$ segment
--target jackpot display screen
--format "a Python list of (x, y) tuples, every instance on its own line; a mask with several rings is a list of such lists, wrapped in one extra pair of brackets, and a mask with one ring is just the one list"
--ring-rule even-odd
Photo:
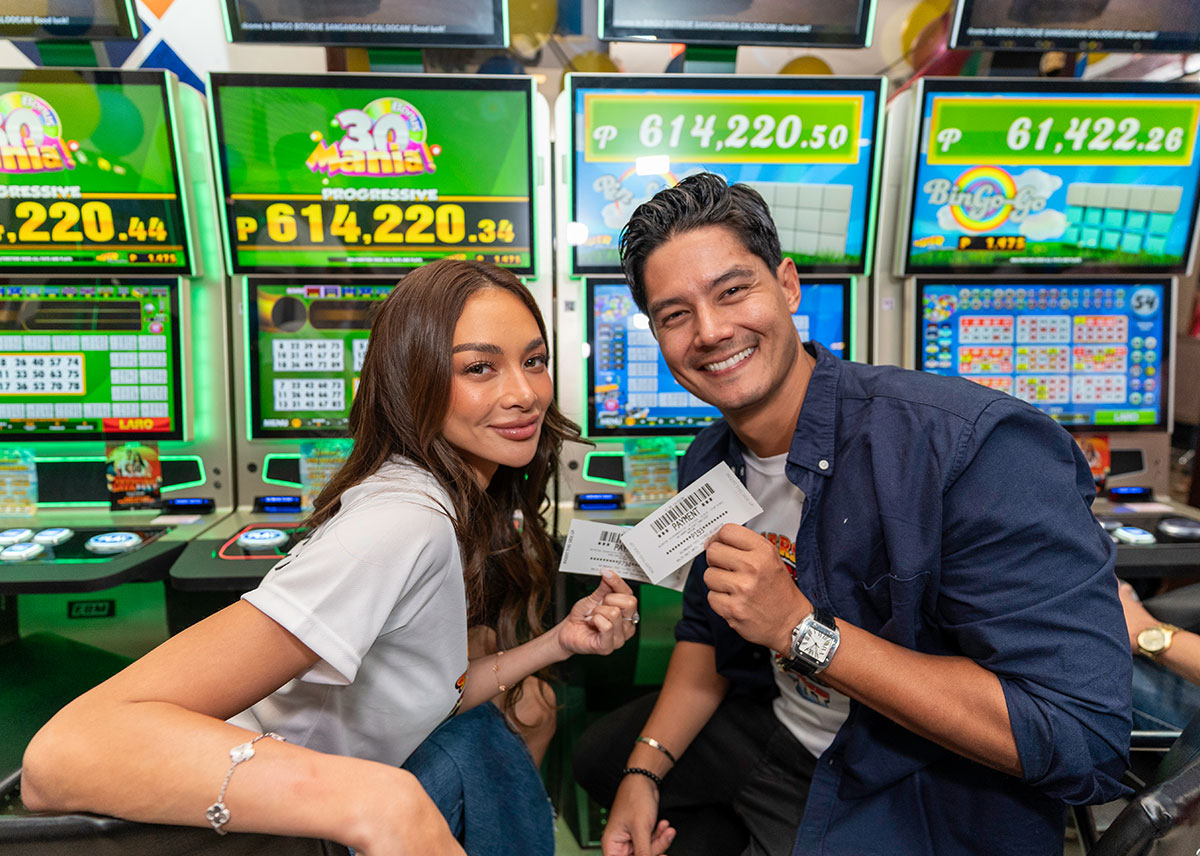
[(394, 282), (364, 282), (353, 285), (311, 283), (294, 284), (251, 278), (248, 283), (249, 329), (249, 385), (252, 438), (341, 436), (347, 432), (349, 412), (366, 352), (373, 315), (394, 286)]
[(669, 77), (569, 75), (574, 151), (572, 170), (573, 267), (576, 274), (621, 274), (617, 245), (620, 232), (640, 203), (692, 174), (710, 170), (730, 182), (749, 184), (762, 195), (772, 211), (784, 252), (802, 273), (861, 273), (869, 270), (878, 172), (879, 123), (884, 84), (881, 78), (772, 78), (675, 75)]
[(295, 43), (326, 45), (376, 45), (438, 47), (505, 47), (508, 35), (506, 0), (224, 0), (228, 39), (234, 42)]
[(72, 440), (102, 438), (182, 439), (183, 391), (180, 366), (182, 330), (177, 283), (173, 280), (115, 282), (110, 280), (56, 279), (22, 283), (12, 279), (0, 281), (0, 438), (38, 440)]
[(1168, 421), (1170, 318), (1170, 281), (1113, 281), (1069, 279), (1047, 284), (1008, 280), (949, 283), (917, 280), (917, 366), (927, 372), (961, 377), (1004, 392), (1033, 404), (1070, 429), (1165, 429)]
[(306, 76), (215, 74), (211, 76), (211, 96), (232, 273), (399, 273), (433, 260), (447, 257), (484, 260), (525, 274), (534, 272), (534, 227), (532, 149), (532, 81), (531, 77), (339, 75)]
[(26, 271), (36, 274), (76, 272), (111, 275), (186, 274), (191, 272), (185, 214), (166, 72), (153, 71), (49, 70), (0, 70), (0, 266), (12, 273)]
[(670, 42), (763, 45), (810, 46), (860, 48), (870, 45), (874, 0), (842, 0), (836, 3), (825, 0), (603, 0), (600, 11), (600, 31), (602, 40), (657, 40)]
[(952, 30), (952, 47), (967, 49), (1162, 52), (1200, 52), (1200, 5), (1190, 0), (1027, 0), (958, 0)]
[(136, 14), (132, 0), (5, 0), (3, 11), (0, 15), (0, 39), (48, 41), (87, 41), (113, 39), (135, 39), (138, 35)]
[(1200, 162), (1196, 142), (1200, 111), (1200, 85), (1114, 82), (941, 79), (921, 82), (908, 229), (902, 230), (904, 273), (985, 273), (1042, 275), (1048, 273), (1181, 273), (1189, 267), (1196, 224)]
[[(684, 389), (672, 375), (649, 328), (649, 319), (639, 311), (625, 281), (590, 279), (586, 282), (588, 359), (586, 381), (588, 392), (586, 433), (590, 436), (692, 435), (721, 417), (718, 411)], [(816, 340), (840, 357), (848, 358), (851, 285), (849, 279), (801, 283), (801, 304), (792, 318), (802, 341)]]

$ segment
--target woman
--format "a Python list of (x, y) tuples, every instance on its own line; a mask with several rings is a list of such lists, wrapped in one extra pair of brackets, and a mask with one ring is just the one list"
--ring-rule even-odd
[[(407, 275), (383, 304), (375, 321), (350, 419), (353, 453), (316, 500), (311, 533), (240, 601), (169, 640), (126, 670), (68, 705), (37, 734), (26, 751), (21, 794), (31, 810), (87, 810), (146, 821), (334, 839), (367, 856), (464, 853), (416, 777), (398, 767), (442, 720), (502, 693), (511, 710), (523, 678), (576, 652), (609, 653), (631, 636), (637, 603), (623, 581), (609, 576), (558, 625), (540, 634), (554, 556), (539, 516), (561, 441), (574, 433), (553, 403), (545, 327), (529, 294), (510, 273), (487, 265), (442, 260)], [(491, 627), (497, 652), (468, 661), (467, 626)]]

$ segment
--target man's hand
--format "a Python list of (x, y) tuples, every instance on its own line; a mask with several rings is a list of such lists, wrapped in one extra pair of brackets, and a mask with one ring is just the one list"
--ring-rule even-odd
[(792, 629), (812, 611), (812, 605), (796, 586), (791, 574), (779, 555), (778, 549), (762, 536), (743, 526), (726, 523), (710, 540), (706, 552), (708, 566), (703, 579), (709, 590), (708, 601), (713, 610), (728, 622), (737, 633), (748, 641), (766, 646), (777, 652), (786, 653), (790, 646)]
[(625, 776), (617, 792), (602, 838), (602, 856), (659, 856), (664, 853), (673, 841), (676, 833), (667, 820), (656, 820), (658, 811), (658, 793), (656, 785), (646, 777), (634, 774)]

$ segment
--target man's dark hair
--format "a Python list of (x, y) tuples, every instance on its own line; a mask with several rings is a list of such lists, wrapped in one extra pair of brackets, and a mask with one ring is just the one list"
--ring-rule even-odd
[(652, 252), (678, 234), (708, 226), (721, 226), (731, 230), (749, 251), (763, 260), (773, 275), (782, 262), (782, 253), (777, 231), (765, 201), (755, 190), (744, 184), (729, 185), (720, 175), (701, 173), (686, 178), (674, 187), (663, 190), (637, 208), (621, 233), (619, 246), (623, 269), (637, 305), (643, 313), (648, 312), (643, 274), (646, 261)]

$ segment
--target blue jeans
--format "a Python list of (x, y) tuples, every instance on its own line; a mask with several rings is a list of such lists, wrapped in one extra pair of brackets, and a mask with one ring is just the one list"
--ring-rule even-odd
[(509, 729), (500, 710), (490, 702), (454, 717), (435, 730), (402, 766), (416, 776), (445, 817), (451, 829), (470, 856), (554, 856), (554, 814), (539, 773), (522, 739)]
[(1133, 673), (1133, 727), (1137, 730), (1182, 730), (1200, 711), (1200, 686), (1193, 684), (1162, 666), (1142, 657), (1135, 657)]

